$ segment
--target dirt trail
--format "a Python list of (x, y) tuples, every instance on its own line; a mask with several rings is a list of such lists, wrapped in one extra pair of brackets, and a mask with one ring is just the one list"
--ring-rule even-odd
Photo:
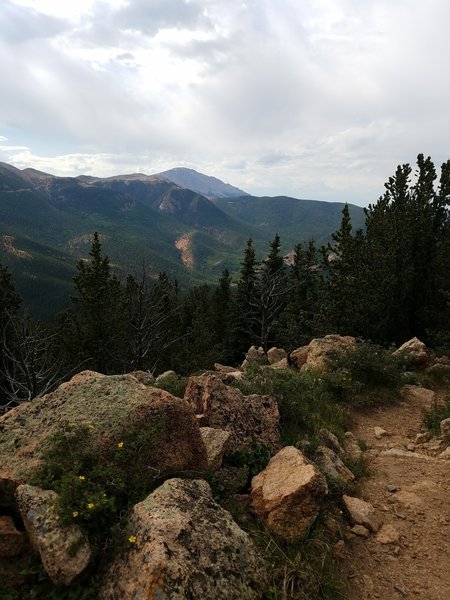
[[(450, 600), (450, 460), (436, 457), (444, 448), (433, 448), (433, 441), (413, 447), (417, 435), (421, 430), (422, 411), (430, 407), (431, 399), (428, 393), (428, 398), (408, 397), (398, 406), (381, 408), (369, 413), (355, 415), (352, 430), (357, 438), (366, 442), (369, 448), (371, 476), (363, 482), (359, 495), (375, 507), (382, 522), (393, 527), (390, 532), (390, 543), (381, 543), (382, 528), (378, 534), (363, 538), (350, 533), (348, 540), (349, 556), (346, 565), (349, 588), (349, 600), (415, 598), (422, 600)], [(379, 439), (375, 438), (374, 429), (378, 425), (390, 434)]]

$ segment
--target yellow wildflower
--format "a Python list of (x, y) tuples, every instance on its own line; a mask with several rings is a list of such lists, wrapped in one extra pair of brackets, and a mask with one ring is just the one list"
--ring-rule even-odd
[(129, 542), (133, 544), (134, 542), (135, 544), (137, 540), (136, 536), (132, 535), (130, 535), (128, 539)]
[(95, 508), (95, 504), (93, 503), (88, 503), (87, 506), (88, 509), (91, 510)]
[(124, 444), (124, 442), (122, 441), (117, 444), (118, 448), (123, 448)]
[(78, 515), (80, 513), (77, 511), (73, 511), (72, 515), (75, 519)]
[(85, 476), (83, 475), (79, 475), (79, 480), (83, 481), (85, 480)]

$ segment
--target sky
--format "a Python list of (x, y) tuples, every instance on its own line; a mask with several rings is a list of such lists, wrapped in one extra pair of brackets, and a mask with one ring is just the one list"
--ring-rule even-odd
[(368, 205), (382, 195), (384, 183), (400, 163), (414, 163), (418, 153), (430, 155), (437, 166), (450, 158), (450, 79), (448, 70), (450, 3), (445, 0), (169, 0), (0, 0), (0, 161), (66, 176), (82, 174), (102, 176), (135, 172), (155, 173), (178, 166), (190, 167), (223, 180), (256, 195), (282, 195)]

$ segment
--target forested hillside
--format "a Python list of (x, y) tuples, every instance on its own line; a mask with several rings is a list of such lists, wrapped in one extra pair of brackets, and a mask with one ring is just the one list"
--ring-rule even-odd
[(251, 238), (242, 252), (239, 275), (232, 278), (228, 269), (224, 269), (216, 285), (204, 283), (182, 292), (176, 279), (162, 271), (155, 282), (144, 266), (139, 276), (131, 275), (124, 281), (119, 279), (103, 249), (101, 236), (96, 233), (89, 241), (91, 248), (89, 256), (78, 261), (73, 282), (71, 304), (48, 326), (32, 321), (15, 291), (10, 272), (4, 265), (1, 269), (1, 319), (3, 351), (2, 377), (3, 403), (14, 402), (40, 394), (58, 380), (84, 367), (106, 373), (120, 373), (138, 369), (160, 372), (170, 368), (181, 374), (209, 367), (215, 362), (240, 363), (249, 345), (278, 345), (290, 350), (308, 342), (311, 338), (332, 332), (360, 337), (383, 345), (398, 344), (416, 335), (432, 346), (448, 353), (450, 346), (450, 228), (449, 209), (450, 187), (450, 161), (443, 164), (439, 176), (430, 158), (419, 155), (414, 175), (410, 165), (401, 165), (387, 182), (385, 194), (366, 210), (365, 229), (353, 229), (348, 206), (344, 206), (340, 226), (328, 244), (319, 246), (313, 242), (296, 244), (288, 265), (283, 257), (281, 237), (277, 234), (267, 244), (266, 253), (258, 253)]

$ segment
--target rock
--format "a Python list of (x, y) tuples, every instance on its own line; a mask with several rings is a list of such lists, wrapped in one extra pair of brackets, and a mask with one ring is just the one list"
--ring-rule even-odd
[(392, 525), (388, 524), (384, 524), (378, 532), (376, 536), (376, 540), (383, 545), (394, 544), (398, 542), (400, 538), (400, 535), (397, 529)]
[(311, 341), (307, 347), (302, 347), (295, 350), (290, 355), (292, 363), (297, 365), (302, 371), (309, 369), (323, 369), (327, 370), (329, 367), (329, 361), (342, 352), (348, 350), (356, 345), (356, 339), (350, 336), (328, 335), (322, 338), (316, 338)]
[(294, 365), (300, 370), (302, 366), (306, 363), (308, 356), (309, 350), (309, 346), (303, 346), (293, 351), (290, 355), (290, 359), (292, 364)]
[(214, 369), (216, 372), (223, 373), (232, 373), (236, 372), (236, 367), (226, 366), (219, 363), (214, 363)]
[(339, 540), (334, 546), (334, 552), (337, 557), (343, 560), (349, 558), (349, 553), (345, 543), (344, 540)]
[(438, 458), (441, 459), (450, 460), (450, 446), (449, 445), (444, 451), (439, 454)]
[(202, 375), (189, 378), (184, 396), (186, 400), (198, 415), (203, 415), (202, 424), (217, 429), (223, 429), (231, 433), (228, 449), (230, 453), (240, 450), (250, 450), (254, 442), (264, 445), (272, 452), (276, 451), (279, 447), (279, 412), (276, 400), (269, 396), (250, 395), (246, 396), (237, 388), (226, 385), (217, 374), (207, 373)]
[(246, 369), (250, 364), (267, 365), (268, 361), (267, 355), (262, 347), (256, 348), (256, 346), (251, 346), (246, 354), (246, 357), (241, 366), (241, 369)]
[(347, 483), (355, 480), (354, 474), (346, 466), (336, 453), (325, 446), (322, 445), (317, 449), (315, 462), (325, 474), (332, 478), (342, 482)]
[(176, 372), (172, 370), (167, 370), (156, 377), (155, 383), (159, 384), (163, 381), (168, 378), (177, 377)]
[(390, 435), (387, 431), (382, 428), (378, 426), (377, 426), (375, 427), (374, 428), (374, 434), (377, 440), (378, 439), (382, 439), (382, 438)]
[(403, 386), (400, 391), (402, 397), (405, 401), (423, 404), (427, 408), (431, 406), (434, 400), (435, 396), (434, 391), (418, 386), (408, 384)]
[(440, 430), (441, 434), (445, 441), (446, 439), (450, 440), (450, 418), (446, 418), (440, 422)]
[(399, 491), (400, 488), (398, 486), (390, 484), (386, 486), (386, 490), (390, 493), (394, 493), (398, 491)]
[(348, 456), (353, 460), (357, 460), (361, 458), (363, 452), (352, 432), (347, 432), (344, 434), (345, 442), (345, 451)]
[(55, 492), (28, 485), (22, 485), (17, 488), (16, 494), (19, 509), (33, 548), (39, 553), (43, 565), (51, 581), (56, 585), (69, 585), (88, 567), (91, 557), (91, 552), (88, 542), (84, 540), (81, 530), (77, 525), (64, 526), (61, 522), (57, 513), (58, 496)]
[(432, 438), (432, 434), (429, 432), (426, 432), (422, 433), (418, 433), (415, 438), (415, 443), (416, 445), (420, 445), (430, 441)]
[(393, 448), (381, 451), (379, 456), (384, 456), (398, 458), (412, 458), (420, 460), (429, 461), (433, 460), (433, 458), (423, 454), (412, 451), (416, 448), (413, 446), (411, 451), (404, 450), (399, 448)]
[(223, 457), (227, 449), (229, 441), (231, 437), (231, 432), (220, 429), (216, 429), (208, 427), (201, 427), (200, 430), (206, 449), (208, 466), (209, 469), (216, 470), (220, 468), (222, 464)]
[(16, 529), (13, 519), (9, 516), (0, 516), (0, 558), (14, 557), (20, 554), (24, 541), (23, 534)]
[[(425, 369), (425, 373), (431, 376), (440, 382), (444, 382), (446, 383), (450, 382), (450, 363), (442, 363), (440, 358), (436, 363), (430, 366)], [(445, 359), (450, 360), (446, 356)]]
[(287, 358), (284, 358), (279, 361), (270, 365), (270, 368), (277, 370), (289, 370), (290, 368)]
[(141, 384), (131, 375), (106, 376), (89, 371), (79, 374), (50, 394), (19, 406), (0, 417), (0, 457), (0, 504), (11, 502), (11, 491), (20, 483), (25, 483), (39, 464), (43, 453), (49, 446), (49, 441), (56, 432), (71, 425), (86, 425), (91, 428), (93, 441), (107, 461), (107, 448), (115, 448), (122, 435), (134, 428), (154, 430), (156, 441), (140, 451), (145, 452), (148, 466), (155, 469), (161, 474), (176, 471), (197, 471), (207, 467), (206, 451), (194, 412), (187, 402), (173, 396), (166, 391)]
[(328, 430), (324, 428), (319, 430), (319, 436), (322, 441), (326, 446), (332, 450), (337, 453), (344, 453), (344, 451), (340, 444), (338, 438), (332, 433)]
[(357, 536), (367, 538), (370, 534), (369, 530), (365, 527), (361, 525), (355, 525), (351, 528), (351, 532)]
[(107, 570), (100, 593), (101, 600), (165, 600), (185, 600), (189, 598), (207, 600), (256, 600), (262, 596), (265, 580), (264, 565), (248, 535), (238, 527), (229, 513), (222, 508), (212, 499), (211, 491), (206, 481), (172, 479), (167, 481), (133, 509), (129, 522), (129, 530), (134, 532), (136, 539), (127, 552), (118, 556)]
[(146, 386), (151, 386), (154, 384), (155, 380), (154, 376), (150, 373), (147, 371), (138, 370), (130, 373), (131, 376), (135, 378), (138, 382)]
[(375, 508), (370, 503), (355, 497), (344, 495), (342, 499), (345, 511), (348, 515), (350, 520), (353, 524), (362, 525), (373, 532), (377, 532), (380, 527), (380, 522), (376, 514)]
[(268, 361), (270, 365), (273, 365), (285, 359), (287, 363), (287, 352), (283, 349), (274, 347), (272, 348), (271, 348), (267, 351), (267, 355)]
[(291, 446), (284, 448), (272, 458), (266, 468), (252, 479), (252, 504), (255, 511), (273, 533), (283, 539), (291, 542), (302, 537), (306, 530), (318, 514), (321, 503), (327, 491), (327, 487), (325, 479), (314, 464), (303, 456), (302, 452)]
[(416, 337), (415, 337), (406, 342), (392, 354), (401, 358), (405, 361), (408, 366), (419, 367), (425, 367), (429, 364), (430, 358), (426, 345)]

